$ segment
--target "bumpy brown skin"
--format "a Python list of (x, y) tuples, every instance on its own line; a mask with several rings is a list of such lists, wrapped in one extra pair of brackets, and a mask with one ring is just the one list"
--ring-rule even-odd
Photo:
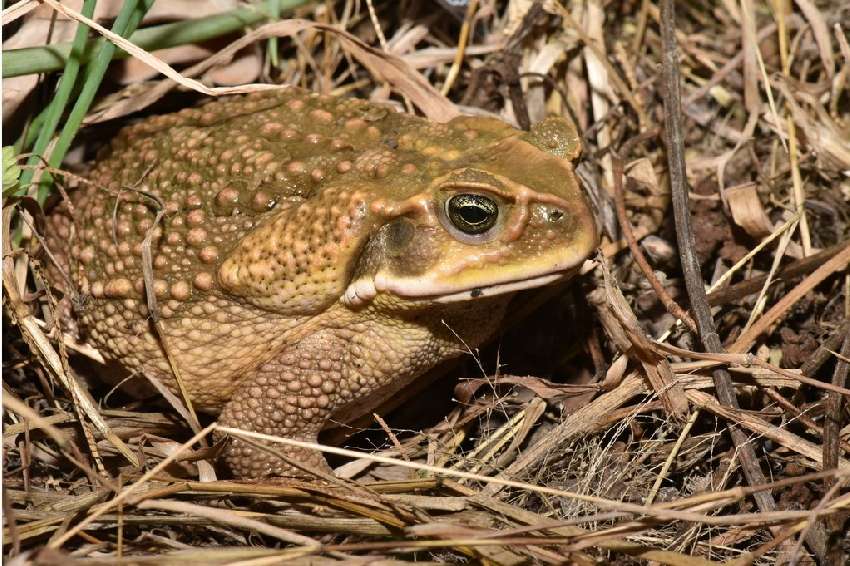
[[(49, 217), (48, 242), (81, 294), (92, 298), (78, 315), (81, 331), (107, 358), (154, 376), (176, 390), (172, 373), (145, 306), (141, 241), (153, 229), (154, 288), (165, 339), (175, 357), (195, 407), (217, 415), (222, 424), (312, 441), (333, 413), (399, 382), (409, 381), (441, 361), (477, 346), (497, 329), (512, 290), (544, 283), (571, 272), (596, 246), (596, 228), (569, 161), (579, 152), (575, 133), (559, 119), (547, 120), (526, 134), (493, 119), (461, 118), (439, 125), (356, 99), (341, 99), (290, 89), (269, 94), (230, 98), (137, 123), (123, 130), (93, 165), (89, 178), (102, 188), (82, 188), (75, 196), (75, 232), (66, 206)], [(445, 212), (447, 199), (457, 193), (486, 194), (499, 205), (499, 221), (486, 235), (469, 237), (453, 227)], [(302, 475), (284, 461), (236, 439), (227, 448), (225, 459), (237, 477)], [(284, 456), (326, 468), (320, 453), (283, 449)], [(153, 226), (160, 205), (165, 213), (160, 226)]]

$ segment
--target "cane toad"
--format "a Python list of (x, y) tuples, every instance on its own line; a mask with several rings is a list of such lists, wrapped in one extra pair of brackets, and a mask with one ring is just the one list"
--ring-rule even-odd
[[(219, 99), (195, 108), (143, 120), (123, 129), (90, 167), (91, 188), (83, 187), (73, 196), (74, 228), (68, 208), (63, 206), (48, 219), (48, 243), (79, 292), (90, 301), (76, 314), (81, 332), (107, 357), (129, 370), (146, 372), (177, 391), (163, 342), (172, 354), (195, 408), (218, 415), (219, 423), (292, 438), (312, 441), (333, 413), (399, 380), (412, 380), (439, 362), (475, 347), (496, 331), (513, 292), (558, 281), (571, 274), (598, 243), (594, 220), (571, 163), (580, 150), (576, 133), (565, 120), (550, 117), (525, 133), (489, 117), (459, 117), (447, 123), (435, 123), (362, 100), (313, 94), (292, 88), (275, 92)], [(247, 478), (300, 475), (298, 469), (268, 453), (234, 438), (223, 456), (235, 475)], [(153, 283), (163, 340), (158, 336), (146, 303), (142, 263), (145, 237), (150, 231)], [(320, 453), (285, 448), (283, 454), (311, 466), (327, 467)]]

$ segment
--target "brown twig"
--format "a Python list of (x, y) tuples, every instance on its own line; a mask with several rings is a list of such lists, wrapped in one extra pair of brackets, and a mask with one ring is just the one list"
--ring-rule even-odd
[(468, 3), (465, 15), (457, 43), (457, 51), (451, 67), (441, 90), (441, 94), (445, 96), (449, 93), (458, 75), (465, 56), (465, 52), (469, 39), (471, 27), (471, 23), (477, 9), (478, 1), (473, 0)]
[[(691, 227), (685, 169), (684, 144), (681, 115), (680, 75), (678, 64), (678, 51), (675, 33), (675, 13), (673, 0), (661, 0), (662, 61), (662, 88), (664, 112), (664, 132), (678, 245), (687, 291), (704, 347), (711, 352), (722, 352), (722, 345), (707, 300), (699, 261), (696, 255), (696, 243)], [(738, 452), (744, 474), (750, 486), (766, 483), (766, 479), (759, 466), (753, 444), (737, 425), (730, 423), (729, 430)], [(739, 409), (730, 374), (724, 368), (716, 368), (713, 373), (717, 397), (723, 405), (733, 409)], [(770, 492), (759, 492), (753, 495), (760, 510), (769, 513), (777, 508)]]
[(397, 437), (390, 428), (382, 417), (378, 413), (373, 413), (372, 415), (374, 419), (391, 441), (396, 449), (399, 453), (400, 457), (409, 462), (410, 458), (407, 452), (399, 441)]
[(833, 356), (832, 352), (838, 349), (846, 335), (850, 334), (850, 320), (846, 320), (831, 334), (805, 362), (800, 369), (802, 374), (811, 376), (815, 374), (827, 360)]
[(820, 266), (786, 294), (763, 315), (748, 329), (739, 336), (729, 350), (733, 352), (746, 352), (753, 345), (760, 335), (768, 331), (783, 318), (787, 315), (791, 308), (797, 301), (811, 293), (814, 288), (830, 276), (847, 268), (850, 263), (850, 244), (845, 244), (841, 251)]
[[(843, 400), (841, 395), (831, 391), (827, 396), (823, 427), (823, 470), (838, 468), (839, 448), (843, 443), (841, 439), (841, 407)], [(824, 564), (846, 564), (845, 557), (839, 545), (829, 545), (830, 531), (834, 537), (841, 537), (841, 520), (825, 519), (823, 523), (825, 534), (818, 529), (813, 531), (821, 544), (819, 548), (826, 549), (820, 554)], [(845, 323), (843, 327), (844, 338), (841, 348), (841, 355), (835, 365), (835, 371), (832, 375), (832, 384), (843, 388), (847, 382), (847, 373), (850, 367), (846, 360), (850, 355), (850, 329)], [(836, 491), (840, 485), (834, 478), (824, 478), (824, 489), (828, 492)], [(836, 335), (841, 336), (840, 332)]]
[[(823, 451), (823, 469), (832, 469), (838, 467), (839, 455), (842, 403), (842, 395), (831, 391), (827, 396), (824, 426)], [(843, 387), (846, 383), (850, 364), (846, 361), (850, 356), (850, 333), (845, 333), (843, 342), (832, 379), (832, 384)], [(840, 549), (831, 549), (828, 554), (827, 563), (836, 564), (844, 563)], [(828, 529), (838, 536), (841, 528), (841, 521), (833, 520), (826, 520), (825, 524)], [(827, 490), (835, 489), (837, 482), (833, 479), (824, 479), (824, 485)]]
[[(655, 275), (654, 271), (642, 251), (635, 237), (626, 211), (623, 182), (624, 172), (623, 160), (617, 153), (612, 152), (613, 183), (616, 212), (621, 229), (635, 261), (654, 290), (659, 299), (665, 307), (672, 315), (686, 323), (690, 329), (697, 332), (697, 327), (692, 317), (670, 295)], [(640, 135), (626, 142), (621, 149), (622, 153), (626, 155), (634, 144), (644, 139), (655, 136), (658, 132), (654, 130)]]
[[(786, 399), (778, 392), (772, 388), (764, 388), (763, 392), (782, 408), (790, 418), (798, 421), (815, 434), (822, 437), (824, 436), (824, 429), (818, 425), (803, 411)], [(850, 455), (850, 444), (839, 439), (840, 447)], [(832, 391), (828, 395), (834, 395), (840, 398), (842, 393)]]
[(21, 553), (21, 541), (18, 530), (15, 511), (7, 494), (5, 484), (2, 488), (3, 499), (2, 502), (2, 508), (5, 521), (7, 539), (11, 539), (12, 543), (12, 548), (9, 557), (13, 557)]
[[(791, 279), (809, 273), (834, 256), (846, 246), (848, 242), (844, 242), (830, 247), (816, 254), (799, 259), (774, 275), (774, 282)], [(716, 290), (708, 294), (709, 305), (714, 306), (725, 304), (757, 292), (762, 288), (768, 276), (765, 274), (742, 281), (734, 285)], [(839, 347), (837, 342), (835, 348)]]
[[(812, 546), (822, 563), (831, 566), (838, 566), (847, 565), (844, 560), (837, 561), (830, 559), (823, 561), (828, 553), (833, 556), (840, 558), (843, 553), (838, 545), (827, 546), (826, 535), (818, 528), (820, 523), (816, 520), (807, 521), (806, 527), (802, 530), (801, 534), (788, 562), (789, 566), (797, 566), (799, 563), (800, 551), (804, 540)], [(836, 497), (840, 484), (836, 483), (826, 492), (813, 510), (815, 514), (823, 508)]]

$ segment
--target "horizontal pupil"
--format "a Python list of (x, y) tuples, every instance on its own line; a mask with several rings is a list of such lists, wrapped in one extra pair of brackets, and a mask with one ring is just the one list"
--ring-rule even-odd
[(465, 220), (471, 224), (479, 224), (486, 221), (488, 214), (479, 207), (475, 206), (466, 206), (461, 209), (461, 214)]

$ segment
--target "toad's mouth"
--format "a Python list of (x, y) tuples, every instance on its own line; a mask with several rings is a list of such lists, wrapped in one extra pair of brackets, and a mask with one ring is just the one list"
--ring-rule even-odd
[(433, 298), (436, 302), (443, 303), (447, 303), (493, 296), (534, 288), (551, 284), (559, 280), (566, 278), (573, 273), (565, 271), (536, 276), (526, 279), (503, 283), (498, 283), (474, 288), (454, 293), (435, 296)]
[(380, 292), (388, 292), (403, 299), (420, 300), (438, 303), (449, 303), (473, 300), (505, 294), (548, 285), (567, 278), (575, 274), (577, 267), (571, 266), (565, 269), (554, 272), (550, 270), (521, 279), (509, 279), (471, 287), (438, 290), (426, 280), (402, 279), (389, 279), (378, 274), (375, 278), (362, 278), (351, 283), (346, 290), (341, 299), (343, 303), (349, 306), (358, 306), (368, 303)]

